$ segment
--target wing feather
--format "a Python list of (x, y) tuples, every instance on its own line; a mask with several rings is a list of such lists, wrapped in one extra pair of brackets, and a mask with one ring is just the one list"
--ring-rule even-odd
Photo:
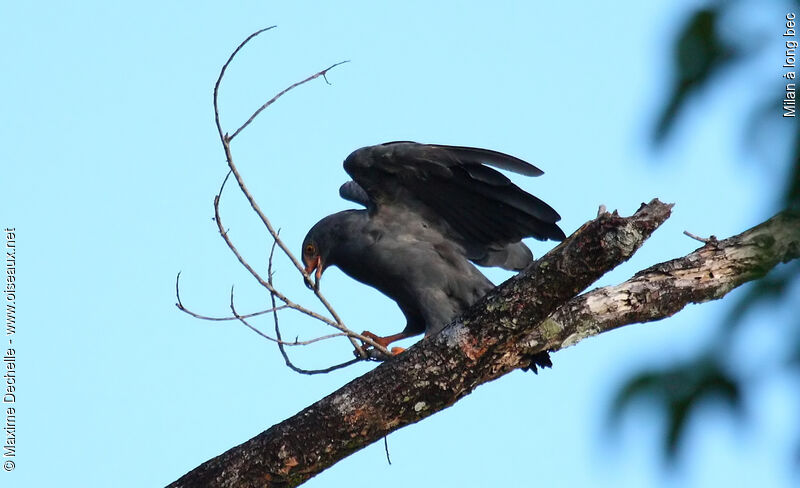
[(363, 188), (354, 181), (351, 180), (340, 186), (339, 193), (342, 198), (362, 205), (369, 208), (370, 204), (370, 200), (369, 196)]
[(565, 236), (556, 223), (561, 219), (558, 213), (546, 203), (518, 187), (506, 176), (490, 166), (530, 176), (537, 176), (544, 173), (538, 168), (518, 158), (490, 150), (457, 146), (428, 145), (402, 141), (362, 148), (355, 151), (344, 161), (344, 168), (355, 181), (347, 183), (339, 190), (343, 197), (364, 204), (373, 212), (379, 212), (383, 206), (401, 207), (420, 216), (463, 247), (468, 258), (480, 264), (486, 263), (518, 270), (530, 251), (519, 241), (527, 236), (541, 240), (562, 240)]

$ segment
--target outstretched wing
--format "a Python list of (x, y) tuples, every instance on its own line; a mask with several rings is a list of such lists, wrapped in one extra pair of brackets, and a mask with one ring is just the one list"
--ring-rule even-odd
[(503, 174), (487, 165), (530, 176), (542, 175), (542, 171), (530, 164), (512, 156), (490, 150), (455, 146), (428, 145), (411, 142), (393, 142), (359, 149), (345, 159), (344, 168), (355, 181), (346, 183), (339, 191), (343, 197), (364, 204), (374, 213), (386, 206), (399, 207), (419, 215), (464, 247), (467, 257), (479, 264), (518, 269), (530, 261), (530, 251), (519, 241), (526, 236), (541, 240), (562, 240), (566, 237), (556, 223), (561, 218), (551, 206), (516, 186)]

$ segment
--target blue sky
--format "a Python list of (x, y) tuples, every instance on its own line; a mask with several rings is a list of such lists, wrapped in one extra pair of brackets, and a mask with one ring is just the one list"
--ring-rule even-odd
[[(596, 214), (599, 203), (628, 215), (654, 196), (676, 204), (673, 216), (632, 260), (598, 282), (618, 283), (643, 267), (690, 252), (698, 246), (681, 232), (730, 236), (769, 217), (782, 178), (780, 145), (796, 127), (779, 120), (757, 150), (744, 145), (743, 134), (754, 103), (780, 89), (782, 3), (768, 2), (753, 23), (765, 33), (766, 54), (732, 72), (682, 116), (677, 132), (661, 153), (648, 146), (648, 135), (668, 87), (669, 44), (678, 23), (697, 2), (546, 3), (542, 2), (404, 2), (389, 6), (375, 2), (282, 2), (140, 2), (122, 5), (89, 1), (45, 5), (20, 2), (5, 5), (0, 36), (5, 69), (0, 156), (3, 203), (0, 224), (17, 228), (18, 326), (14, 339), (18, 358), (18, 456), (14, 472), (0, 472), (1, 486), (163, 486), (204, 461), (253, 436), (372, 368), (366, 364), (321, 377), (299, 376), (287, 369), (275, 348), (239, 324), (199, 322), (175, 309), (174, 279), (181, 270), (183, 303), (200, 313), (226, 315), (231, 284), (241, 310), (263, 309), (268, 298), (224, 246), (212, 221), (212, 200), (226, 169), (214, 126), (210, 95), (218, 70), (232, 49), (250, 32), (276, 23), (279, 27), (250, 43), (231, 67), (220, 94), (223, 125), (231, 132), (260, 104), (289, 84), (340, 60), (353, 61), (329, 73), (330, 87), (320, 80), (297, 90), (271, 107), (233, 143), (234, 156), (254, 195), (293, 249), (317, 219), (351, 205), (338, 198), (337, 187), (347, 179), (340, 162), (357, 147), (393, 140), (481, 146), (513, 154), (539, 166), (546, 175), (517, 182), (559, 210), (568, 234)], [(633, 369), (670, 363), (705, 344), (732, 298), (691, 308), (666, 321), (620, 329), (554, 355), (555, 367), (537, 376), (516, 372), (479, 389), (454, 407), (388, 436), (393, 465), (388, 466), (380, 442), (348, 458), (306, 484), (311, 487), (351, 486), (354, 479), (392, 487), (423, 479), (428, 486), (744, 486), (793, 486), (786, 450), (799, 426), (788, 380), (779, 376), (759, 384), (745, 430), (712, 409), (697, 417), (677, 472), (665, 471), (659, 456), (660, 418), (647, 409), (634, 410), (615, 433), (606, 428), (605, 412), (614, 388)], [(402, 316), (390, 300), (330, 269), (322, 289), (349, 326), (386, 334), (402, 329)], [(242, 197), (229, 186), (221, 208), (232, 239), (253, 264), (264, 270), (270, 241)], [(296, 350), (298, 364), (323, 367), (351, 356), (344, 341)], [(278, 262), (276, 281), (287, 294), (318, 308), (286, 260)], [(748, 321), (755, 350), (768, 350), (780, 341), (770, 315)], [(285, 314), (285, 333), (309, 338), (325, 329), (296, 315)], [(551, 245), (533, 242), (534, 254), (545, 253)]]

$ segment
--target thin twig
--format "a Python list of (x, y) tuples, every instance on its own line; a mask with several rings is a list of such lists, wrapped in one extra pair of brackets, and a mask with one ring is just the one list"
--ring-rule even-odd
[[(238, 185), (253, 209), (283, 252), (287, 255), (296, 268), (301, 273), (308, 284), (313, 285), (311, 277), (305, 272), (305, 268), (288, 248), (280, 238), (269, 220), (259, 206), (244, 182), (242, 177), (233, 161), (229, 142), (223, 138), (223, 145), (230, 170), (236, 180)], [(331, 315), (338, 324), (343, 326), (343, 322), (333, 308), (320, 292), (317, 287), (312, 286), (315, 294)], [(353, 345), (358, 349), (357, 344), (353, 340)]]
[[(345, 326), (340, 320), (334, 321), (326, 317), (295, 303), (275, 288), (268, 280), (264, 280), (261, 276), (244, 258), (230, 239), (228, 233), (224, 228), (219, 209), (219, 204), (222, 192), (228, 179), (226, 175), (219, 192), (214, 199), (214, 204), (215, 220), (219, 232), (223, 239), (243, 267), (265, 288), (272, 294), (284, 303), (287, 307), (319, 320), (339, 330), (344, 334), (354, 343), (356, 339), (372, 346), (382, 353), (387, 355), (388, 358), (392, 355), (383, 347), (370, 338), (354, 332)], [(367, 358), (368, 354), (363, 349), (357, 348), (360, 352), (359, 358)], [(280, 247), (280, 243), (276, 237), (275, 241)]]
[[(287, 366), (295, 372), (308, 375), (323, 374), (352, 365), (363, 360), (358, 357), (352, 360), (323, 369), (312, 370), (308, 370), (298, 367), (292, 363), (284, 347), (280, 330), (277, 309), (273, 313), (276, 337), (280, 340), (277, 344)], [(273, 271), (272, 273), (273, 263), (273, 259), (275, 248), (278, 242), (274, 241), (270, 251), (268, 262), (268, 281), (272, 285)], [(275, 293), (270, 293), (271, 302), (274, 310), (276, 303)]]
[[(207, 316), (194, 312), (183, 305), (180, 294), (179, 283), (181, 272), (179, 272), (176, 277), (176, 296), (177, 300), (176, 307), (181, 311), (193, 317), (204, 320), (211, 321), (225, 321), (238, 320), (238, 318), (233, 316), (227, 317), (215, 317)], [(242, 315), (239, 317), (246, 318), (250, 318), (255, 317), (275, 311), (278, 311), (289, 307), (282, 305), (274, 308)]]
[[(259, 329), (248, 322), (243, 316), (239, 315), (235, 308), (234, 301), (233, 287), (232, 285), (230, 295), (230, 307), (235, 318), (262, 337), (270, 341), (275, 342), (282, 346), (298, 346), (311, 344), (316, 342), (346, 335), (343, 333), (330, 334), (325, 336), (321, 336), (313, 339), (302, 341), (296, 340), (292, 342), (283, 341), (279, 338), (274, 338), (264, 333)], [(277, 314), (277, 309), (273, 311)]]
[[(179, 304), (176, 304), (181, 311), (195, 318), (208, 321), (231, 321), (256, 317), (273, 312), (276, 312), (290, 307), (283, 305), (279, 306), (274, 309), (269, 309), (241, 315), (237, 317), (236, 316), (216, 317), (202, 315), (192, 311)], [(340, 333), (335, 335), (344, 335)]]
[[(270, 221), (262, 211), (245, 184), (243, 179), (234, 163), (230, 147), (230, 142), (232, 138), (225, 134), (219, 121), (218, 96), (219, 86), (227, 68), (237, 54), (248, 42), (259, 34), (273, 27), (269, 27), (256, 32), (248, 37), (236, 48), (222, 68), (216, 82), (213, 94), (213, 103), (215, 114), (215, 120), (228, 165), (244, 195), (271, 235), (281, 249), (303, 276), (307, 283), (312, 284), (311, 277), (306, 273), (305, 269), (277, 234)], [(364, 358), (368, 356), (356, 339), (357, 338), (377, 349), (382, 353), (389, 354), (386, 349), (373, 341), (363, 341), (360, 334), (355, 334), (344, 325), (341, 319), (330, 304), (321, 293), (317, 287), (312, 287), (317, 298), (332, 316), (336, 323), (334, 327), (348, 334), (348, 338), (360, 357)], [(237, 135), (256, 116), (265, 108), (289, 91), (320, 76), (325, 76), (329, 70), (341, 63), (337, 63), (287, 88), (274, 97), (261, 108), (241, 127), (233, 135)], [(231, 248), (230, 242), (222, 229), (219, 229)], [(289, 305), (288, 301), (279, 294), (276, 296)], [(264, 280), (258, 280), (262, 285), (266, 287)], [(218, 196), (214, 208), (218, 208)], [(239, 260), (244, 265), (244, 259)], [(253, 270), (247, 264), (248, 270)], [(323, 320), (331, 325), (329, 320)]]
[(388, 442), (388, 436), (384, 436), (384, 445), (386, 456), (387, 461), (390, 466), (392, 464), (391, 461), (389, 453)]
[(718, 240), (716, 236), (712, 235), (708, 238), (704, 238), (696, 235), (690, 232), (685, 230), (683, 233), (687, 236), (698, 241), (702, 242), (707, 245), (712, 245), (716, 246), (718, 244)]
[(216, 81), (213, 93), (213, 102), (215, 118), (215, 122), (217, 127), (220, 138), (224, 145), (226, 141), (221, 125), (219, 117), (218, 102), (218, 93), (220, 85), (228, 66), (240, 50), (251, 40), (262, 33), (277, 27), (274, 25), (255, 32), (249, 36), (237, 46), (223, 66)]
[(271, 105), (286, 93), (299, 86), (322, 76), (325, 81), (330, 85), (326, 76), (327, 72), (339, 65), (349, 62), (349, 60), (345, 60), (334, 64), (327, 68), (310, 76), (304, 80), (294, 83), (277, 94), (265, 103), (254, 112), (246, 122), (227, 138), (228, 142), (232, 141), (240, 132), (244, 129), (265, 109)]
[(230, 239), (228, 235), (228, 231), (224, 229), (219, 209), (219, 203), (221, 199), (221, 195), (228, 177), (227, 175), (220, 188), (220, 192), (215, 196), (214, 203), (215, 221), (220, 234), (237, 259), (254, 278), (264, 287), (269, 291), (274, 294), (290, 308), (294, 309), (308, 315), (329, 325), (335, 327), (339, 326), (339, 324), (317, 313), (296, 304), (276, 289), (255, 270), (244, 258)]

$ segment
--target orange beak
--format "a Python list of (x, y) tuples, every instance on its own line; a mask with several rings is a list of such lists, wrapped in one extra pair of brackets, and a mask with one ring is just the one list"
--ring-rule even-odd
[[(319, 282), (321, 278), (323, 266), (322, 265), (321, 258), (322, 257), (318, 256), (315, 258), (310, 263), (306, 263), (305, 272), (310, 276), (313, 271), (315, 271), (314, 276), (315, 278), (314, 289), (319, 290)], [(306, 283), (309, 288), (311, 287)]]

